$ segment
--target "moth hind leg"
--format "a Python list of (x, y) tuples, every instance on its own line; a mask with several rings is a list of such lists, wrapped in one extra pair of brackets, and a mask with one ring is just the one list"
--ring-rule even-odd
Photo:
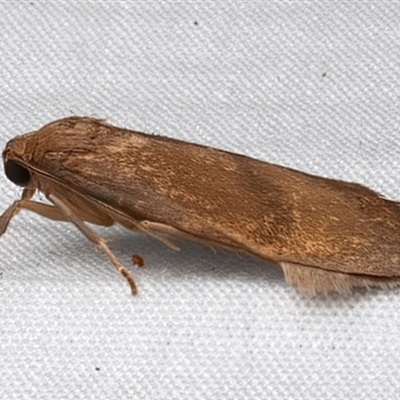
[(385, 289), (400, 286), (400, 278), (393, 278), (377, 277), (365, 275), (348, 274), (339, 272), (329, 271), (305, 265), (287, 262), (281, 262), (280, 265), (283, 269), (286, 281), (289, 284), (297, 287), (300, 292), (306, 294), (313, 296), (319, 294), (337, 293), (349, 296), (354, 288), (369, 288), (376, 287)]

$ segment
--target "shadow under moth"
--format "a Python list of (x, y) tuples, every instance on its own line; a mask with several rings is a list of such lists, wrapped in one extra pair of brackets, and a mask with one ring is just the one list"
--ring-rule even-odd
[[(315, 176), (229, 152), (165, 137), (146, 134), (112, 126), (101, 120), (85, 117), (68, 117), (51, 123), (36, 131), (19, 136), (9, 141), (3, 153), (5, 174), (13, 183), (24, 187), (21, 198), (13, 203), (0, 217), (0, 236), (5, 232), (10, 221), (22, 208), (54, 220), (69, 221), (78, 227), (84, 235), (102, 249), (128, 281), (133, 293), (137, 293), (137, 287), (131, 275), (110, 249), (105, 239), (98, 235), (86, 222), (106, 226), (118, 223), (127, 228), (147, 233), (174, 247), (169, 237), (174, 236), (198, 240), (209, 244), (247, 252), (277, 264), (282, 267), (287, 282), (310, 294), (334, 292), (345, 293), (356, 287), (391, 287), (400, 284), (400, 205), (361, 185)], [(49, 204), (31, 200), (37, 189), (46, 195)]]

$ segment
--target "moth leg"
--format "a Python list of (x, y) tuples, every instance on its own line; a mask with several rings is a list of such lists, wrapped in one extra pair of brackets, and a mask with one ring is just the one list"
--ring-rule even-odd
[(311, 295), (333, 293), (345, 294), (349, 295), (354, 288), (367, 288), (378, 287), (384, 289), (400, 286), (400, 278), (393, 278), (365, 275), (349, 274), (326, 270), (319, 268), (288, 262), (281, 262), (280, 264), (284, 272), (285, 278), (287, 283), (297, 287), (302, 293)]
[(28, 187), (24, 189), (20, 199), (12, 203), (10, 207), (4, 211), (4, 212), (0, 217), (0, 236), (4, 234), (7, 229), (10, 222), (13, 217), (18, 214), (19, 211), (24, 208), (25, 203), (30, 202), (30, 198), (35, 194), (36, 189)]
[(49, 219), (61, 221), (69, 221), (63, 212), (55, 206), (26, 199), (21, 198), (21, 199), (14, 202), (0, 217), (0, 236), (3, 235), (8, 227), (10, 221), (17, 213), (23, 209), (30, 211)]
[(106, 240), (100, 236), (94, 231), (89, 227), (75, 214), (72, 211), (62, 200), (51, 194), (48, 197), (61, 211), (64, 215), (66, 220), (70, 221), (75, 224), (80, 231), (90, 240), (94, 243), (105, 252), (119, 272), (125, 277), (129, 284), (133, 295), (136, 295), (138, 291), (137, 286), (133, 278), (129, 272), (118, 259), (107, 245)]
[(146, 220), (142, 220), (139, 226), (140, 230), (157, 239), (173, 250), (178, 251), (181, 249), (171, 241), (164, 237), (161, 233), (165, 233), (173, 235), (178, 231), (176, 229), (160, 223), (156, 223)]

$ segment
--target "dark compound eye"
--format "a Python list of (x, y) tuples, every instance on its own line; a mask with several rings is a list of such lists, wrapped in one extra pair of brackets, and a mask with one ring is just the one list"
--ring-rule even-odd
[(11, 160), (8, 160), (5, 164), (4, 168), (7, 178), (15, 184), (21, 186), (25, 186), (29, 183), (31, 176), (29, 170), (24, 167), (18, 164)]

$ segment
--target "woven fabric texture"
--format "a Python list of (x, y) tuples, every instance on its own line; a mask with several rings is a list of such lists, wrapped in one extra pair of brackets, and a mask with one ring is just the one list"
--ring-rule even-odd
[[(69, 115), (97, 116), (120, 126), (209, 145), (324, 176), (362, 183), (391, 198), (400, 199), (399, 171), (400, 77), (400, 5), (395, 2), (232, 2), (228, 3), (120, 2), (62, 2), (20, 1), (0, 3), (0, 87), (1, 147), (15, 135), (33, 130), (51, 121)], [(356, 399), (397, 398), (400, 390), (400, 290), (356, 292), (350, 298), (308, 298), (285, 284), (281, 270), (252, 257), (178, 240), (179, 252), (173, 251), (155, 239), (117, 227), (94, 229), (110, 239), (111, 247), (138, 280), (140, 295), (132, 298), (127, 284), (107, 259), (72, 224), (50, 221), (28, 212), (20, 212), (0, 241), (0, 386), (2, 399)], [(0, 174), (2, 211), (20, 196), (20, 190)], [(145, 268), (131, 266), (130, 257), (135, 253), (144, 256)]]

